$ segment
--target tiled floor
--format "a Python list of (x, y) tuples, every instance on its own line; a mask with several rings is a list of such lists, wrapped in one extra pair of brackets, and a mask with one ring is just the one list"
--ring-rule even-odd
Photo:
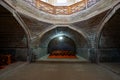
[(1, 76), (0, 74), (0, 80), (120, 80), (120, 76), (115, 74), (116, 73), (113, 73), (107, 69), (95, 64), (89, 63), (61, 63), (57, 62), (51, 63), (50, 62), (46, 63), (42, 62), (44, 63), (36, 63), (26, 64), (22, 66), (12, 70), (9, 72)]

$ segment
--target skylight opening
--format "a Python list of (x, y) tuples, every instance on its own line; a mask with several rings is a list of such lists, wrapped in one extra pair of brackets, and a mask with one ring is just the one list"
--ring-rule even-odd
[(48, 0), (42, 0), (40, 1), (47, 2), (48, 2)]
[(57, 0), (57, 3), (60, 4), (66, 4), (67, 2), (67, 0)]

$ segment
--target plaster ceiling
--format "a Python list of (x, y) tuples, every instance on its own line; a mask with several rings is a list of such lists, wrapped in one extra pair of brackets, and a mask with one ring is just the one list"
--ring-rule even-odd
[(40, 21), (41, 21), (54, 24), (68, 24), (77, 22), (81, 21), (86, 20), (99, 14), (107, 10), (108, 10), (114, 6), (119, 2), (120, 2), (119, 0), (101, 0), (95, 5), (91, 7), (90, 8), (83, 11), (81, 11), (77, 13), (75, 13), (71, 15), (55, 15), (49, 14), (37, 9), (34, 7), (28, 4), (22, 0), (15, 0), (17, 1), (9, 0), (3, 0), (10, 5), (18, 12), (22, 14), (24, 14), (34, 18)]
[[(30, 34), (33, 36), (31, 37), (32, 39), (37, 38), (41, 36), (45, 33), (57, 27), (62, 25), (63, 24), (62, 28), (63, 27), (64, 27), (67, 21), (65, 20), (66, 18), (75, 20), (75, 18), (68, 16), (58, 16), (60, 17), (59, 21), (62, 22), (64, 22), (64, 24), (62, 23), (58, 25), (57, 23), (57, 25), (55, 24), (58, 20), (58, 17), (56, 16), (57, 17), (55, 21), (52, 23), (51, 22), (52, 21), (55, 19), (55, 16), (51, 16), (51, 18), (48, 14), (46, 17), (46, 14), (42, 13), (44, 14), (38, 15), (37, 12), (32, 14), (35, 14), (37, 15), (35, 15), (33, 15), (39, 17), (37, 18), (40, 18), (38, 19), (32, 15), (31, 16), (31, 12), (28, 12), (27, 13), (25, 12), (24, 11), (26, 11), (27, 11), (24, 6), (22, 7), (26, 10), (23, 11), (22, 8), (21, 10), (22, 12), (17, 11), (17, 12), (20, 16), (23, 21), (26, 25), (30, 31)], [(107, 9), (108, 10), (104, 11), (101, 13), (94, 15), (94, 17), (80, 21), (74, 22), (74, 21), (71, 23), (67, 23), (68, 27), (71, 27), (71, 29), (76, 30), (78, 32), (80, 32), (84, 34), (85, 34), (88, 38), (90, 34), (92, 34), (97, 31), (97, 29), (96, 31), (97, 27), (99, 24), (103, 19), (106, 15), (109, 10)], [(16, 7), (14, 8), (17, 10), (18, 10), (21, 8)], [(46, 21), (42, 21), (45, 19), (47, 19), (49, 22), (49, 23)], [(44, 16), (45, 16), (43, 20), (40, 20), (39, 20), (40, 19)], [(3, 9), (3, 14), (0, 15), (4, 15), (4, 11)], [(61, 21), (61, 18), (63, 18), (63, 21)], [(77, 15), (74, 17), (78, 18)], [(27, 14), (29, 13), (29, 15)], [(19, 4), (18, 5), (19, 7)], [(49, 18), (46, 18), (47, 17)]]
[[(55, 25), (53, 24), (40, 21), (38, 21), (38, 20), (33, 18), (26, 15), (20, 14), (19, 12), (19, 14), (24, 22), (28, 27), (31, 32), (32, 37), (35, 38), (42, 36), (43, 34), (59, 26), (59, 27), (63, 27), (63, 29), (65, 25)], [(92, 33), (96, 31), (97, 27), (97, 25), (98, 25), (101, 20), (102, 22), (102, 20), (106, 14), (106, 13), (110, 10), (106, 11), (98, 15), (97, 15), (94, 17), (87, 20), (82, 21), (67, 25), (65, 26), (72, 28), (72, 29), (81, 33), (87, 34), (88, 37), (91, 33)]]

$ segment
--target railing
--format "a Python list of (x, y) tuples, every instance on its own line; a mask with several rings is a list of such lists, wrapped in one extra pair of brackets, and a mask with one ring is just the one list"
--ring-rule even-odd
[(73, 4), (69, 6), (54, 6), (48, 3), (44, 2), (40, 0), (23, 0), (25, 1), (31, 5), (37, 8), (42, 11), (52, 14), (59, 15), (67, 15), (72, 14), (76, 12), (78, 12), (87, 8), (90, 7), (95, 4), (99, 1), (101, 0), (83, 0), (79, 2)]

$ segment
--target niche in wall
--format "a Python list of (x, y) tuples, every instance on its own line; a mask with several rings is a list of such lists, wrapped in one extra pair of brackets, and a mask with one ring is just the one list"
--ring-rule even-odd
[(55, 38), (50, 41), (48, 45), (48, 54), (50, 55), (49, 58), (77, 58), (75, 57), (76, 53), (76, 46), (73, 40), (70, 38), (66, 36), (59, 36)]

